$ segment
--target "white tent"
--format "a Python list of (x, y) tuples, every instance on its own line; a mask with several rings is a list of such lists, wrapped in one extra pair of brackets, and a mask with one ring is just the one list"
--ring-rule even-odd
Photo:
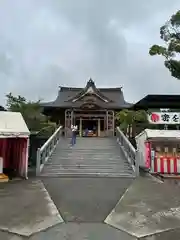
[(0, 155), (3, 159), (3, 168), (5, 169), (9, 169), (13, 170), (20, 176), (27, 178), (28, 164), (28, 152), (29, 138), (30, 132), (21, 114), (22, 113), (16, 112), (0, 111)]
[(20, 137), (28, 137), (30, 134), (30, 132), (23, 118), (21, 113), (17, 112), (0, 111), (0, 136), (1, 138), (5, 136), (8, 137), (15, 137), (13, 136)]

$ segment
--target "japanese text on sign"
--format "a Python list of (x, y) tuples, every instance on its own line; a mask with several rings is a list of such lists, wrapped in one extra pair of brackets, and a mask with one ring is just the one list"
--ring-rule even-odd
[(180, 124), (180, 113), (174, 112), (154, 112), (148, 115), (148, 119), (151, 124)]

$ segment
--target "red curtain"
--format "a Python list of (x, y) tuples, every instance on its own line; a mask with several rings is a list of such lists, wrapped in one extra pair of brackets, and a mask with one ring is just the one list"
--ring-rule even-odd
[(3, 168), (9, 167), (7, 166), (9, 165), (8, 160), (9, 159), (8, 156), (9, 154), (8, 143), (7, 139), (1, 138), (0, 139), (0, 155), (3, 159)]
[(18, 175), (23, 176), (27, 175), (26, 174), (27, 156), (28, 147), (27, 144), (27, 138), (9, 138), (3, 139), (5, 138), (0, 138), (0, 157), (4, 158), (3, 159), (3, 168), (7, 168), (12, 169), (16, 171)]

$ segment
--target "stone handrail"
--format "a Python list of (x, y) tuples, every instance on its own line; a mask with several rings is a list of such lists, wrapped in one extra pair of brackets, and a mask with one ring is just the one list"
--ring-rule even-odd
[(51, 136), (44, 144), (44, 145), (40, 147), (42, 148), (38, 148), (37, 152), (36, 165), (36, 175), (39, 175), (41, 172), (43, 168), (45, 163), (46, 163), (53, 152), (58, 143), (61, 136), (61, 132), (62, 126), (60, 126)]
[(116, 130), (117, 141), (119, 144), (121, 148), (124, 153), (125, 156), (132, 167), (137, 176), (139, 175), (139, 163), (138, 158), (139, 160), (138, 154), (139, 156), (138, 152), (131, 143), (128, 139), (120, 129), (121, 128), (117, 127)]

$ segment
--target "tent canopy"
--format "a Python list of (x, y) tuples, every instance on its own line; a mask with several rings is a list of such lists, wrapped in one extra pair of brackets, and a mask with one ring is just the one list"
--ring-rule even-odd
[(0, 111), (0, 138), (5, 137), (28, 137), (30, 134), (30, 132), (23, 118), (21, 113), (17, 112)]
[(146, 135), (146, 139), (169, 139), (174, 140), (172, 139), (180, 140), (180, 131), (178, 130), (166, 130), (150, 129), (146, 129), (134, 138), (138, 139), (141, 135), (145, 134)]

